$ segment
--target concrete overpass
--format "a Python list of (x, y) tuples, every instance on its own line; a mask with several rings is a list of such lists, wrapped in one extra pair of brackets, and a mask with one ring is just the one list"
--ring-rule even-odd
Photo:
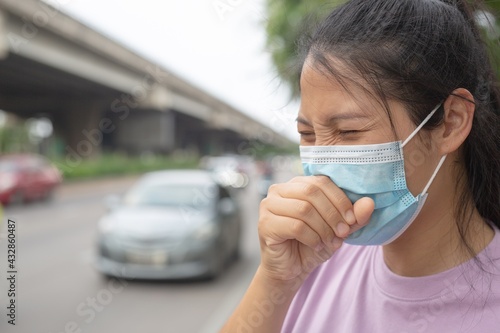
[(55, 8), (37, 0), (0, 0), (0, 108), (25, 118), (43, 115), (52, 120), (55, 133), (65, 140), (67, 152), (85, 157), (99, 153), (102, 148), (127, 150), (131, 152), (150, 151), (167, 153), (176, 149), (194, 149), (202, 153), (237, 152), (245, 142), (264, 141), (273, 145), (284, 145), (290, 141), (218, 99), (79, 22)]

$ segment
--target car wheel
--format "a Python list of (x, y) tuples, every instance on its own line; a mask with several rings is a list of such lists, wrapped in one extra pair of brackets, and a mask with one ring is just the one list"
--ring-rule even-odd
[(12, 205), (21, 205), (24, 201), (24, 196), (22, 192), (23, 191), (17, 190), (19, 191), (15, 191), (10, 197), (9, 204)]
[(214, 249), (211, 260), (210, 261), (210, 266), (208, 274), (208, 278), (210, 279), (214, 279), (218, 277), (221, 273), (224, 267), (225, 261), (225, 257), (224, 252), (221, 245), (219, 243)]
[(238, 224), (236, 236), (236, 239), (234, 247), (231, 253), (229, 258), (231, 262), (237, 262), (241, 257), (241, 235), (242, 231), (241, 224), (240, 221)]
[(42, 200), (46, 202), (50, 202), (53, 201), (54, 197), (55, 190), (53, 188), (48, 190), (44, 193)]
[(101, 279), (103, 283), (107, 284), (111, 281), (116, 279), (117, 278), (113, 275), (106, 273), (104, 273), (100, 272), (100, 279)]
[(239, 241), (235, 246), (235, 247), (232, 252), (230, 257), (230, 261), (233, 262), (237, 262), (241, 257), (241, 251)]

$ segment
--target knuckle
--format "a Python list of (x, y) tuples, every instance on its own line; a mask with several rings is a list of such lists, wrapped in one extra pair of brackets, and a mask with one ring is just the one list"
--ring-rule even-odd
[(264, 209), (266, 209), (269, 205), (270, 198), (268, 197), (261, 199), (260, 206), (261, 210)]
[(305, 178), (305, 176), (296, 176), (294, 177), (287, 182), (289, 183), (302, 182)]
[(265, 222), (269, 220), (273, 214), (272, 213), (269, 209), (268, 201), (269, 200), (265, 199), (263, 201), (262, 199), (259, 209), (259, 222)]
[(313, 207), (309, 202), (305, 201), (301, 201), (296, 207), (297, 211), (300, 216), (309, 216), (312, 212), (314, 208)]
[(312, 184), (304, 184), (303, 191), (304, 195), (308, 196), (313, 196), (318, 195), (316, 194), (320, 191), (319, 189), (316, 185)]
[(279, 185), (280, 184), (272, 184), (268, 189), (268, 195), (271, 194), (273, 194), (278, 193)]
[(322, 243), (321, 237), (316, 233), (311, 230), (307, 224), (300, 220), (296, 220), (290, 224), (291, 233), (295, 238), (301, 242), (310, 246), (315, 247)]
[(316, 182), (317, 182), (322, 185), (324, 185), (331, 184), (332, 182), (329, 177), (325, 176), (317, 176), (319, 177), (315, 177)]
[(294, 221), (290, 223), (290, 229), (292, 234), (295, 235), (301, 235), (305, 233), (307, 229), (307, 228), (306, 224), (302, 221), (298, 220), (294, 220)]
[(352, 206), (352, 204), (348, 197), (341, 191), (337, 191), (339, 192), (336, 192), (334, 197), (337, 204), (339, 208), (347, 210), (348, 209)]

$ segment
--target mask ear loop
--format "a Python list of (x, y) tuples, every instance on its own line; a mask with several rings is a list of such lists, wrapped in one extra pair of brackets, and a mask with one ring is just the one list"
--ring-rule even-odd
[(426, 194), (433, 181), (437, 174), (444, 162), (447, 156), (448, 155), (444, 155), (440, 160), (440, 161), (429, 181), (425, 187), (421, 194), (422, 196)]
[(416, 135), (435, 113), (440, 107), (442, 104), (443, 103), (439, 103), (429, 114), (421, 123), (409, 136), (402, 144), (402, 148), (403, 147)]
[[(429, 114), (421, 123), (409, 136), (402, 144), (402, 147), (404, 147), (422, 128), (430, 119), (440, 107), (441, 107), (442, 103), (439, 103)], [(448, 155), (444, 155), (440, 160), (434, 172), (425, 187), (421, 194), (422, 196), (426, 194), (428, 190), (444, 162), (447, 156)]]

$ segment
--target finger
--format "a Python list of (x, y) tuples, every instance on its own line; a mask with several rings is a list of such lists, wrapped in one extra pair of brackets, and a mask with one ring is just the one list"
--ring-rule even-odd
[(371, 216), (374, 210), (374, 202), (371, 198), (365, 197), (355, 202), (353, 206), (354, 208), (354, 212), (357, 218), (358, 222), (350, 228), (350, 234), (354, 233), (368, 224), (369, 224)]
[[(313, 180), (311, 178), (301, 177), (301, 179), (295, 179), (288, 183), (277, 186), (271, 198), (276, 195), (282, 198), (290, 199), (291, 198), (300, 200), (309, 203), (310, 206), (314, 207), (323, 220), (335, 233), (339, 237), (346, 237), (349, 233), (349, 226), (345, 223), (343, 218), (335, 206), (326, 195), (321, 187)], [(300, 215), (290, 216), (292, 217), (307, 221), (305, 215)], [(304, 209), (310, 208), (301, 203), (300, 207)], [(327, 238), (326, 242), (330, 242), (332, 240)], [(327, 185), (334, 186), (331, 182)], [(325, 237), (330, 237), (329, 232)]]
[(368, 197), (364, 197), (355, 202), (353, 207), (357, 222), (358, 225), (363, 226), (367, 225), (374, 210), (375, 205), (374, 200)]
[(325, 176), (308, 176), (306, 177), (298, 177), (292, 180), (292, 182), (307, 182), (315, 185), (319, 187), (332, 205), (336, 208), (337, 212), (341, 215), (343, 221), (347, 224), (338, 226), (342, 231), (339, 236), (343, 237), (348, 235), (349, 227), (356, 223), (356, 218), (353, 211), (353, 206), (350, 200), (343, 191), (342, 189), (335, 185), (329, 177)]
[(315, 251), (320, 251), (325, 247), (319, 235), (303, 221), (285, 216), (279, 216), (268, 213), (261, 217), (261, 220), (259, 224), (259, 235), (267, 247), (273, 248), (274, 246), (282, 244), (289, 240), (295, 240), (307, 246)]
[(335, 233), (331, 226), (325, 221), (314, 205), (307, 201), (296, 199), (282, 199), (280, 204), (271, 205), (267, 208), (272, 214), (280, 216), (285, 216), (303, 221), (305, 223), (319, 235), (325, 245), (330, 245), (333, 241), (335, 237)]

